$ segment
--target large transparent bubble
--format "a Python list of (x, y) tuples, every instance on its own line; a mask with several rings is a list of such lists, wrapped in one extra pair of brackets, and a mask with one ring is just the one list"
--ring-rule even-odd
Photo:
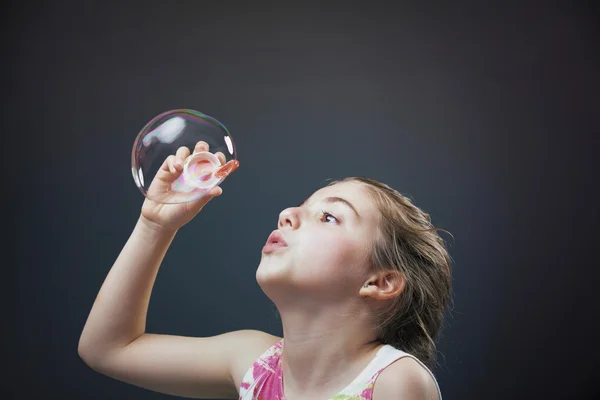
[[(147, 123), (136, 137), (132, 152), (132, 174), (136, 184), (144, 196), (154, 201), (167, 204), (188, 202), (199, 199), (220, 183), (239, 166), (234, 143), (231, 136), (225, 126), (215, 119), (197, 111), (186, 109), (179, 109), (160, 114)], [(183, 167), (178, 170), (169, 167), (173, 160), (178, 151), (186, 156)], [(203, 147), (202, 142), (208, 143), (208, 151)]]

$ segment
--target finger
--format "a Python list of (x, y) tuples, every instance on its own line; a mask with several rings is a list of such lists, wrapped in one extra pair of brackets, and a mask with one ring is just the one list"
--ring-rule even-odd
[(199, 152), (205, 151), (209, 151), (209, 146), (207, 142), (203, 141), (199, 141), (196, 145), (194, 149), (194, 153)]
[(170, 172), (169, 163), (171, 158), (175, 158), (174, 157), (173, 155), (169, 155), (164, 161), (159, 170), (159, 171), (166, 172)]
[(189, 149), (185, 146), (181, 146), (177, 151), (175, 157), (174, 163), (174, 167), (179, 171), (183, 169), (183, 165), (186, 159), (190, 154), (190, 153)]
[(172, 174), (177, 174), (177, 168), (176, 170), (175, 165), (176, 157), (173, 155), (171, 155), (167, 157), (167, 161), (168, 171)]
[(226, 161), (225, 155), (221, 152), (219, 152), (215, 153), (216, 156), (219, 160), (222, 166), (223, 165), (224, 165)]
[(175, 159), (175, 155), (169, 155), (165, 160), (157, 172), (155, 179), (169, 182), (173, 181), (179, 177), (180, 172), (176, 171), (173, 166), (173, 162)]
[(210, 195), (214, 197), (217, 197), (221, 195), (223, 191), (221, 187), (217, 186), (216, 186), (209, 192), (209, 196)]
[(212, 189), (204, 196), (197, 200), (196, 200), (190, 204), (192, 204), (192, 208), (197, 212), (200, 210), (209, 203), (212, 199), (221, 195), (223, 191), (219, 186), (217, 186)]

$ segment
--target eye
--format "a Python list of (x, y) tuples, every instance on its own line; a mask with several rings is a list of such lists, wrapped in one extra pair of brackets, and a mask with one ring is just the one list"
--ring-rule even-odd
[(336, 217), (328, 212), (324, 210), (321, 210), (321, 217), (320, 219), (322, 222), (324, 218), (326, 222), (327, 220), (327, 218), (330, 217), (336, 220), (336, 222), (338, 221)]

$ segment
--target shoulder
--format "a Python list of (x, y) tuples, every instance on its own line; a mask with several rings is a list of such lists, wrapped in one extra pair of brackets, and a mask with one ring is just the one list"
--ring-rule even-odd
[(373, 399), (376, 400), (399, 398), (410, 400), (439, 400), (438, 390), (436, 383), (430, 373), (417, 360), (407, 356), (401, 358), (390, 365), (381, 372), (375, 383), (373, 393)]
[(236, 354), (232, 357), (231, 374), (234, 382), (238, 388), (242, 381), (244, 376), (253, 363), (258, 360), (261, 355), (266, 351), (282, 340), (282, 338), (257, 330), (241, 330), (229, 333), (232, 339), (232, 347), (230, 350)]
[(239, 330), (241, 331), (230, 332), (232, 345), (232, 349), (235, 353), (235, 358), (242, 361), (243, 366), (249, 367), (248, 362), (250, 365), (255, 361), (266, 351), (278, 343), (281, 342), (282, 338), (257, 330)]

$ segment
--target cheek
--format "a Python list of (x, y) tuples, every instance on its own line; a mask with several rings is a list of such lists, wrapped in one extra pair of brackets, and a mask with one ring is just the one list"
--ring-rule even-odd
[(297, 249), (298, 262), (304, 264), (306, 268), (313, 270), (324, 271), (342, 268), (346, 269), (349, 264), (355, 263), (360, 256), (358, 253), (359, 249), (354, 243), (338, 236), (326, 235), (316, 235), (306, 241), (304, 245)]

